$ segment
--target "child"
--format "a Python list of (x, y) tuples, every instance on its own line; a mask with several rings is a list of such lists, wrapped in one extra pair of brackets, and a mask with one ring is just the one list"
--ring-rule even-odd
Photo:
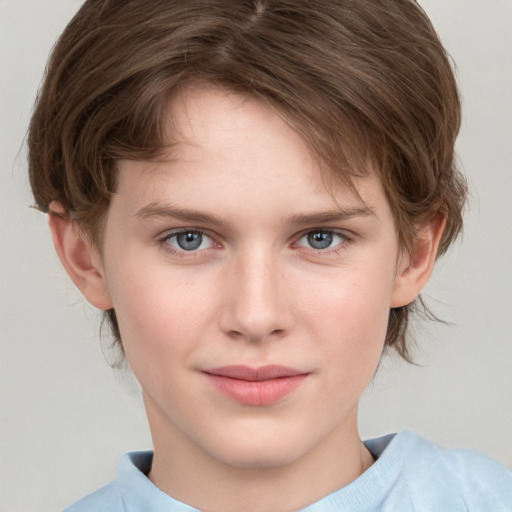
[(454, 144), (460, 122), (460, 103), (449, 61), (428, 19), (413, 0), (394, 0), (313, 2), (309, 0), (239, 0), (137, 1), (88, 0), (69, 25), (54, 50), (29, 131), (30, 180), (38, 207), (48, 214), (57, 253), (70, 276), (89, 302), (105, 312), (113, 333), (141, 385), (155, 450), (129, 454), (122, 459), (117, 480), (67, 509), (73, 512), (105, 510), (310, 511), (512, 510), (512, 475), (506, 469), (476, 453), (443, 451), (410, 432), (361, 443), (357, 427), (357, 404), (387, 347), (410, 359), (406, 328), (413, 304), (430, 277), (437, 256), (445, 252), (461, 230), (466, 184), (454, 165)]

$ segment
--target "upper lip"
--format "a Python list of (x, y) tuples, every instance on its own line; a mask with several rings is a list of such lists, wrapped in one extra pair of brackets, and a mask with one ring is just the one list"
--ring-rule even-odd
[(280, 378), (290, 377), (307, 374), (308, 372), (278, 365), (268, 365), (257, 367), (253, 367), (242, 365), (234, 365), (230, 366), (227, 366), (203, 370), (207, 374), (241, 380), (248, 381), (262, 381)]

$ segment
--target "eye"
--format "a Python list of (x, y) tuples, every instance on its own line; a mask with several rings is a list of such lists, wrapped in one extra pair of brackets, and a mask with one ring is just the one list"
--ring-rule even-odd
[(211, 238), (204, 233), (198, 230), (187, 230), (183, 231), (175, 232), (166, 236), (163, 241), (174, 249), (180, 251), (186, 251), (188, 252), (206, 249), (212, 247), (214, 243)]
[(309, 247), (316, 250), (323, 250), (336, 247), (340, 245), (348, 239), (343, 235), (334, 231), (326, 230), (314, 230), (310, 231), (300, 238), (298, 245), (302, 247)]

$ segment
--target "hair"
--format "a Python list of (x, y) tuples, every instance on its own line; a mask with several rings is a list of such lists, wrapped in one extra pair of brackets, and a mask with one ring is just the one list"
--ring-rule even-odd
[[(410, 251), (420, 226), (439, 214), (447, 218), (438, 253), (442, 255), (461, 231), (467, 185), (456, 165), (454, 145), (461, 121), (460, 99), (450, 60), (426, 14), (414, 0), (237, 0), (87, 0), (66, 28), (53, 49), (31, 121), (28, 138), (30, 181), (37, 208), (48, 213), (50, 203), (57, 200), (95, 246), (101, 249), (102, 221), (116, 187), (116, 161), (120, 159), (145, 160), (157, 159), (165, 145), (165, 121), (170, 97), (190, 82), (202, 81), (250, 96), (266, 103), (298, 132), (331, 175), (352, 187), (353, 178), (372, 162), (381, 180), (395, 220), (400, 245)], [(386, 344), (407, 360), (411, 360), (406, 330), (411, 311), (424, 303), (420, 301), (390, 311)], [(114, 309), (105, 312), (115, 339), (121, 343)]]

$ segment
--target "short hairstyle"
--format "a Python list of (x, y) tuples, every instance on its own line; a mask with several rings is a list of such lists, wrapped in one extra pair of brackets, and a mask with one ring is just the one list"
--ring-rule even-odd
[[(364, 173), (371, 161), (380, 177), (395, 220), (400, 246), (410, 251), (419, 227), (439, 212), (447, 219), (438, 254), (443, 254), (462, 229), (462, 212), (466, 197), (466, 182), (456, 166), (454, 146), (460, 123), (460, 102), (451, 62), (425, 12), (412, 0), (160, 0), (87, 0), (66, 28), (52, 52), (29, 128), (29, 177), (37, 207), (47, 213), (50, 202), (58, 200), (92, 243), (101, 250), (102, 220), (116, 187), (116, 160), (121, 159), (147, 160), (157, 158), (165, 146), (165, 123), (169, 98), (180, 88), (193, 81), (204, 81), (263, 101), (300, 134), (331, 176), (353, 187), (353, 177)], [(411, 360), (406, 332), (409, 314), (419, 301), (390, 311), (386, 345)], [(116, 340), (121, 342), (114, 310), (105, 312)]]

